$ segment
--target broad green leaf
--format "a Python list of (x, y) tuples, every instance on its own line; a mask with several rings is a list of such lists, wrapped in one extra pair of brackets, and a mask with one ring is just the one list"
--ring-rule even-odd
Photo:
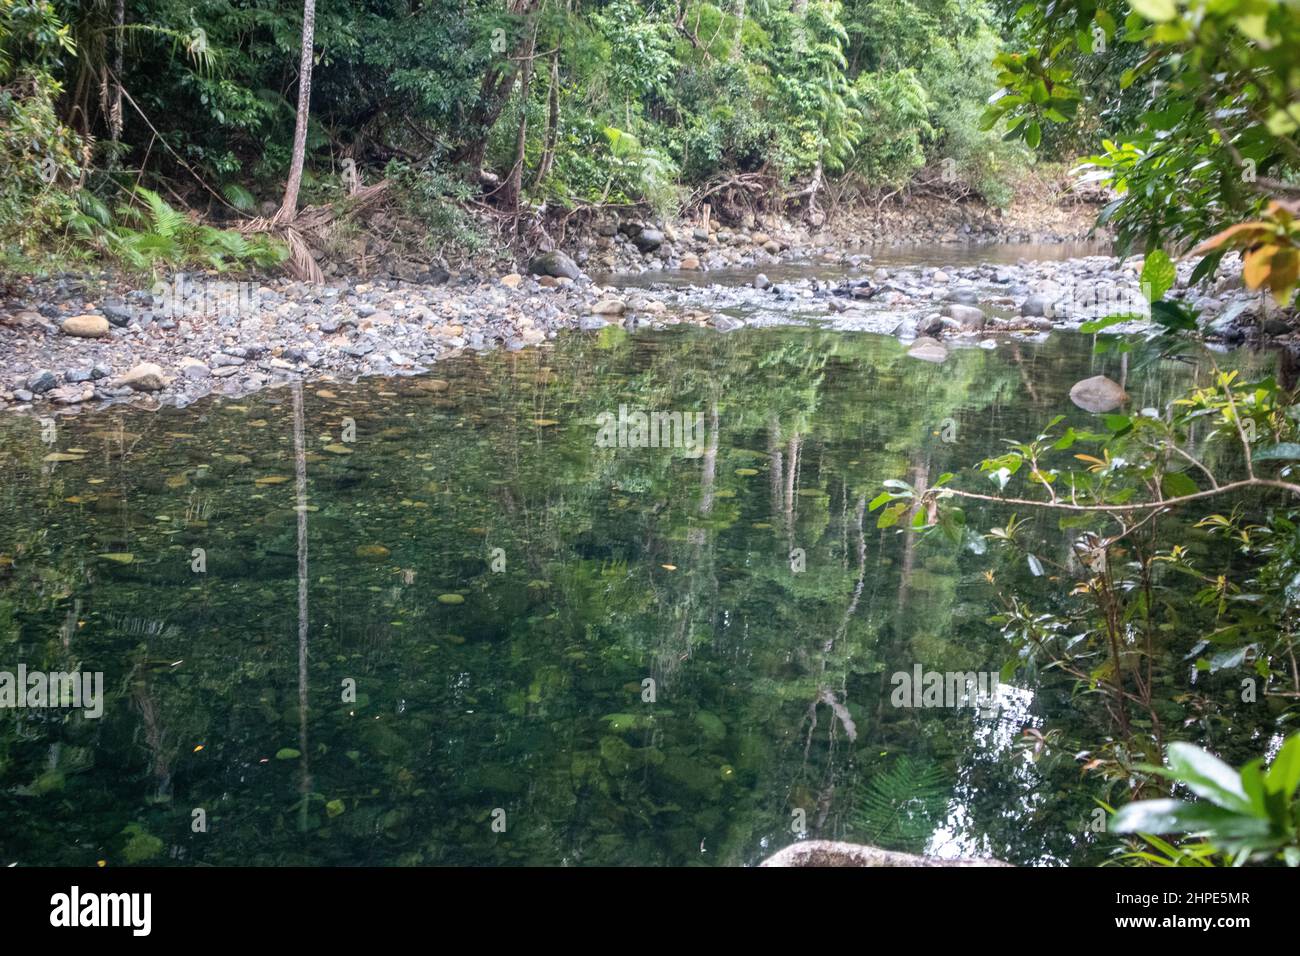
[(1161, 480), (1161, 487), (1165, 496), (1171, 498), (1182, 497), (1194, 494), (1200, 490), (1193, 479), (1183, 472), (1171, 472), (1165, 474)]
[(1213, 755), (1197, 746), (1183, 742), (1176, 742), (1169, 745), (1166, 756), (1168, 767), (1166, 773), (1184, 784), (1196, 794), (1222, 808), (1241, 813), (1251, 814), (1253, 809), (1243, 790), (1240, 776), (1236, 770)]
[(1146, 257), (1140, 278), (1141, 283), (1150, 301), (1154, 302), (1162, 298), (1169, 289), (1173, 287), (1176, 281), (1176, 268), (1166, 253), (1160, 249), (1155, 249)]
[(906, 510), (908, 506), (905, 502), (897, 502), (882, 511), (877, 520), (877, 528), (882, 529), (891, 527), (897, 524), (903, 514)]
[(1107, 316), (1103, 318), (1082, 323), (1079, 330), (1085, 334), (1094, 334), (1102, 331), (1111, 326), (1128, 321), (1134, 318), (1134, 314), (1124, 313)]
[(1176, 0), (1129, 0), (1129, 4), (1132, 9), (1149, 20), (1158, 23), (1171, 21), (1178, 15)]
[(1255, 452), (1252, 457), (1256, 461), (1279, 460), (1300, 460), (1300, 443), (1280, 443)]
[(1235, 814), (1211, 805), (1190, 803), (1172, 799), (1160, 799), (1133, 802), (1122, 807), (1110, 821), (1109, 830), (1118, 833), (1184, 833), (1208, 830), (1231, 819)]
[(1270, 791), (1282, 794), (1289, 799), (1300, 784), (1300, 732), (1287, 739), (1270, 767), (1264, 782)]

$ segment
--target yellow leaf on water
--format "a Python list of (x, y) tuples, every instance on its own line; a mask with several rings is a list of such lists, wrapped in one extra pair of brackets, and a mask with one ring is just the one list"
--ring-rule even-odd
[(284, 483), (290, 480), (287, 476), (278, 475), (262, 476), (254, 481), (255, 485), (274, 485)]
[(99, 558), (123, 565), (133, 563), (134, 559), (134, 554), (122, 552), (120, 553), (105, 553), (97, 555)]
[(63, 462), (80, 461), (84, 460), (84, 455), (61, 452), (52, 452), (43, 458), (43, 462)]
[(353, 449), (344, 444), (338, 443), (335, 443), (324, 446), (323, 450), (334, 454), (343, 455), (349, 455), (353, 453)]

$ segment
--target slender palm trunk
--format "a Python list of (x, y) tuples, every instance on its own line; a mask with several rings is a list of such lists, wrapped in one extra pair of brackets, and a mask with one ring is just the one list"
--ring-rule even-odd
[[(112, 143), (116, 146), (121, 136), (123, 123), (122, 100), (122, 75), (124, 68), (124, 44), (125, 0), (116, 0), (113, 16), (113, 58), (112, 62), (113, 80), (108, 120)], [(110, 152), (110, 167), (116, 167), (118, 158), (116, 148)]]
[(304, 0), (304, 4), (297, 113), (291, 165), (282, 205), (273, 219), (277, 222), (291, 221), (296, 217), (298, 198), (305, 158), (305, 150), (309, 112), (312, 73), (315, 11), (315, 0)]

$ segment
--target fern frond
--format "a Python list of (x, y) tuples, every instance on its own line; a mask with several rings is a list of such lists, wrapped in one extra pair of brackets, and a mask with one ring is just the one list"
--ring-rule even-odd
[(917, 853), (922, 852), (934, 831), (943, 823), (954, 783), (947, 770), (936, 762), (901, 755), (888, 769), (877, 772), (867, 783), (848, 821), (849, 829), (855, 839), (880, 847)]

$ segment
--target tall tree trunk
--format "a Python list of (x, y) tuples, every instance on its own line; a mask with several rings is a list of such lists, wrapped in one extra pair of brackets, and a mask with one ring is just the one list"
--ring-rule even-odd
[[(482, 78), (478, 99), (462, 125), (466, 131), (465, 138), (451, 156), (452, 162), (468, 164), (475, 169), (481, 168), (488, 136), (498, 120), (516, 80), (520, 62), (534, 35), (526, 29), (524, 38), (509, 59), (507, 66), (499, 72), (490, 69)], [(508, 14), (520, 17), (533, 14), (540, 8), (542, 0), (505, 0)]]
[(534, 22), (523, 52), (522, 72), (520, 88), (520, 115), (517, 131), (515, 157), (514, 163), (507, 178), (503, 192), (504, 205), (513, 212), (518, 221), (526, 154), (528, 101), (530, 94), (537, 34), (537, 26)]
[(298, 197), (305, 158), (305, 150), (309, 112), (313, 58), (315, 0), (304, 0), (298, 99), (295, 132), (290, 171), (282, 204), (274, 218), (275, 222), (291, 221), (296, 217)]
[(558, 133), (559, 111), (559, 78), (558, 52), (553, 55), (551, 60), (548, 98), (549, 102), (548, 121), (541, 160), (532, 180), (534, 185), (541, 183), (548, 177), (553, 167)]
[[(122, 103), (123, 99), (122, 76), (124, 65), (124, 42), (125, 0), (116, 0), (113, 15), (113, 52), (112, 69), (114, 74), (109, 107), (108, 122), (112, 144), (115, 148), (120, 140), (123, 124)], [(118, 156), (116, 148), (110, 151), (109, 168), (115, 168), (118, 164)]]

